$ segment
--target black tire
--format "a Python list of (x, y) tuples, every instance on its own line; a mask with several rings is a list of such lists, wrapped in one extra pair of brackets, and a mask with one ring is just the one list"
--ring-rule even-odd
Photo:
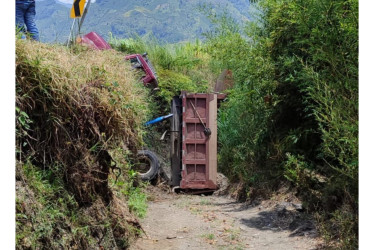
[(137, 161), (135, 165), (135, 169), (138, 173), (138, 174), (143, 181), (149, 181), (155, 178), (160, 168), (160, 164), (156, 154), (151, 151), (147, 150), (139, 150), (137, 154)]

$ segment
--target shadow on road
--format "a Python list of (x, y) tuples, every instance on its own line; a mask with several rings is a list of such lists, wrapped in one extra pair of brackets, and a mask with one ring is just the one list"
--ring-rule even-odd
[(267, 230), (276, 232), (283, 231), (290, 231), (289, 237), (300, 236), (317, 237), (318, 235), (315, 224), (311, 215), (309, 215), (301, 210), (296, 210), (292, 203), (284, 202), (270, 209), (265, 209), (260, 206), (254, 206), (244, 203), (233, 201), (229, 202), (217, 202), (213, 205), (221, 207), (221, 211), (225, 213), (235, 213), (235, 217), (238, 218), (239, 222), (246, 227), (250, 228), (254, 228), (262, 231)]
[(250, 228), (255, 228), (259, 230), (282, 231), (290, 231), (290, 237), (297, 236), (302, 236), (317, 237), (317, 231), (314, 223), (310, 215), (300, 212), (296, 210), (290, 210), (285, 207), (278, 206), (270, 210), (260, 212), (255, 216), (248, 218), (241, 218), (240, 223)]

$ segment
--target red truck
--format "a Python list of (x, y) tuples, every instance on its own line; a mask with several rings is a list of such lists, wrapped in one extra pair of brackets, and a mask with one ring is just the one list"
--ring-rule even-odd
[(152, 64), (149, 60), (147, 56), (147, 53), (141, 54), (143, 55), (137, 54), (128, 55), (124, 58), (127, 60), (130, 60), (131, 64), (132, 64), (133, 68), (138, 68), (143, 70), (145, 74), (146, 75), (142, 77), (142, 79), (144, 86), (151, 87), (155, 90), (158, 86), (157, 75), (155, 70)]
[(147, 123), (149, 125), (166, 119), (171, 118), (169, 130), (165, 132), (161, 139), (162, 140), (168, 131), (170, 135), (170, 161), (171, 163), (170, 174), (162, 174), (167, 169), (160, 169), (160, 163), (156, 154), (148, 150), (139, 151), (138, 155), (140, 162), (135, 164), (137, 172), (142, 180), (152, 180), (159, 172), (168, 179), (169, 184), (176, 189), (191, 190), (195, 193), (210, 193), (217, 189), (217, 111), (220, 104), (226, 97), (226, 94), (208, 93), (190, 93), (182, 91), (181, 95), (173, 98), (171, 104), (171, 112), (168, 116), (159, 117)]
[[(134, 68), (143, 70), (145, 74), (141, 79), (145, 87), (151, 87), (156, 90), (158, 86), (157, 76), (156, 72), (152, 64), (148, 58), (146, 52), (142, 55), (138, 54), (134, 54), (125, 56), (125, 60), (129, 60)], [(78, 39), (78, 42), (85, 45), (97, 50), (106, 50), (111, 49), (111, 46), (99, 35), (95, 32), (91, 32)]]

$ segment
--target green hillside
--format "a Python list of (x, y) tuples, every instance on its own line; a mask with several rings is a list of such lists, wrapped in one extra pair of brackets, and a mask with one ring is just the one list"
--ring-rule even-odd
[[(81, 32), (86, 33), (91, 31), (95, 31), (107, 39), (111, 33), (118, 38), (125, 38), (133, 36), (135, 34), (141, 35), (152, 34), (157, 38), (164, 41), (172, 43), (189, 40), (193, 40), (202, 37), (202, 33), (207, 31), (211, 28), (211, 23), (205, 15), (199, 11), (199, 7), (203, 4), (210, 6), (217, 12), (228, 11), (238, 22), (250, 19), (248, 12), (249, 6), (249, 1), (243, 0), (211, 0), (175, 1), (147, 0), (140, 3), (134, 0), (126, 1), (104, 0), (98, 0), (91, 5)], [(64, 42), (68, 39), (69, 33), (73, 20), (69, 18), (70, 8), (54, 1), (38, 1), (36, 21), (41, 34), (41, 40), (44, 42)]]

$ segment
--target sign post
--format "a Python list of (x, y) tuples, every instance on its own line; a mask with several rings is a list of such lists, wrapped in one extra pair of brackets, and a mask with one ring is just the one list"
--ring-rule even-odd
[(68, 43), (68, 46), (74, 38), (72, 38), (75, 24), (76, 19), (78, 19), (78, 35), (80, 34), (80, 30), (86, 15), (91, 2), (91, 0), (88, 0), (87, 4), (86, 5), (86, 0), (74, 0), (73, 5), (70, 12), (70, 18), (72, 18), (74, 19), (70, 32)]
[(78, 29), (80, 33), (80, 29), (83, 24), (86, 15), (91, 2), (91, 0), (88, 0), (88, 1), (84, 10), (82, 17), (80, 19), (79, 27)]

